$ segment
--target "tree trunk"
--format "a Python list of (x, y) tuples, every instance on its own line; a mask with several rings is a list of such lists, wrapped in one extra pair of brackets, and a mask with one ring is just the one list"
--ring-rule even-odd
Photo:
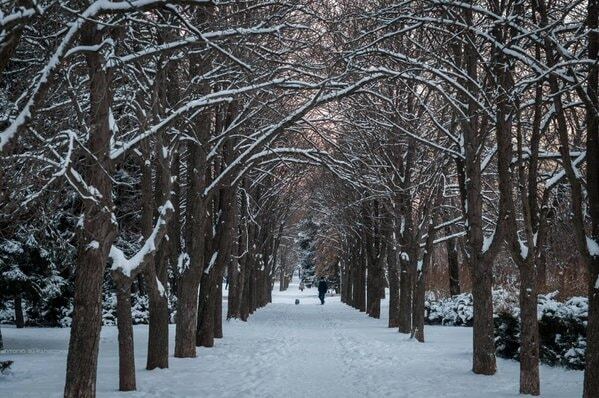
[(24, 326), (24, 317), (22, 305), (22, 297), (20, 293), (17, 293), (14, 298), (15, 324), (16, 328), (23, 328)]
[(425, 272), (424, 267), (418, 271), (416, 285), (413, 298), (412, 323), (412, 337), (414, 337), (420, 342), (424, 342), (424, 321), (425, 299)]
[[(178, 292), (175, 349), (175, 357), (180, 358), (192, 358), (196, 357), (196, 339), (197, 317), (199, 277), (188, 275), (184, 273), (179, 281)], [(186, 273), (193, 272), (189, 268)]]
[(412, 288), (413, 284), (410, 264), (411, 259), (407, 259), (404, 251), (400, 256), (400, 276), (399, 299), (399, 324), (398, 329), (400, 333), (405, 333), (407, 334), (411, 332), (412, 304)]
[[(263, 260), (264, 258), (265, 263), (263, 275), (263, 288), (262, 286), (263, 297), (261, 307), (263, 307), (272, 302), (273, 276), (271, 275), (274, 264), (275, 258), (267, 253), (264, 253)], [(270, 245), (267, 247), (271, 247)]]
[(539, 367), (539, 334), (537, 314), (537, 281), (534, 260), (529, 257), (520, 265), (520, 322), (521, 326), (520, 339), (520, 393), (523, 394), (540, 395)]
[[(587, 93), (592, 105), (587, 110), (587, 183), (589, 212), (591, 216), (591, 239), (599, 245), (599, 115), (597, 111), (599, 107), (599, 66), (597, 62), (599, 51), (599, 0), (589, 0), (587, 6), (588, 48), (588, 57), (594, 61), (589, 67)], [(583, 396), (587, 398), (599, 396), (599, 289), (597, 283), (599, 279), (599, 253), (590, 253), (588, 260), (589, 277), (588, 286), (589, 307), (587, 331), (587, 342), (586, 361)]]
[(247, 321), (249, 317), (251, 308), (251, 300), (250, 296), (251, 282), (251, 275), (247, 258), (249, 254), (246, 253), (243, 260), (242, 264), (243, 264), (241, 272), (242, 277), (242, 281), (240, 281), (240, 286), (242, 289), (240, 296), (240, 319), (243, 321)]
[(591, 398), (599, 396), (599, 289), (596, 288), (596, 281), (599, 280), (599, 256), (595, 256), (591, 258), (589, 278), (589, 308), (587, 330), (587, 339), (586, 362), (584, 382), (584, 389), (583, 398)]
[(371, 290), (370, 288), (370, 293), (368, 303), (368, 310), (367, 312), (369, 316), (376, 319), (380, 319), (380, 304), (381, 298), (380, 289), (380, 283), (381, 279), (378, 275), (371, 277), (371, 282), (373, 285)]
[(346, 285), (345, 290), (346, 298), (345, 300), (346, 304), (350, 305), (350, 306), (354, 307), (353, 294), (353, 285), (354, 287), (353, 278), (354, 280), (352, 269), (352, 264), (350, 260), (345, 266), (345, 272), (346, 276), (345, 279)]
[[(156, 252), (154, 261), (148, 263), (145, 272), (145, 280), (148, 287), (149, 307), (149, 327), (148, 346), (147, 369), (151, 370), (157, 368), (168, 368), (168, 339), (169, 333), (168, 288), (168, 266), (169, 250), (164, 244)], [(170, 195), (172, 187), (171, 168), (169, 156), (164, 149), (169, 147), (164, 133), (158, 135), (154, 148), (156, 161), (154, 199), (155, 206), (161, 206)], [(166, 83), (164, 76), (167, 72), (166, 66), (161, 72), (160, 89), (164, 90)]]
[[(447, 240), (447, 254), (449, 273), (449, 288), (451, 296), (459, 295), (461, 291), (460, 289), (459, 274), (459, 265), (458, 256), (457, 239), (453, 238)], [(452, 233), (448, 228), (445, 232)]]
[[(205, 263), (205, 253), (206, 231), (208, 227), (206, 205), (205, 200), (200, 194), (205, 186), (205, 178), (206, 160), (203, 151), (194, 143), (190, 143), (187, 169), (194, 171), (188, 175), (188, 183), (186, 216), (185, 245), (189, 255), (189, 262), (186, 269), (180, 275), (178, 294), (176, 328), (175, 357), (188, 358), (196, 356), (196, 338), (198, 319), (199, 289)], [(201, 132), (209, 129), (208, 114), (198, 122), (197, 129)]]
[(397, 252), (395, 242), (391, 242), (388, 246), (388, 253), (387, 257), (389, 285), (389, 319), (388, 328), (399, 328), (399, 277), (397, 259)]
[[(227, 320), (233, 318), (241, 318), (241, 309), (244, 286), (244, 274), (242, 270), (243, 258), (245, 250), (246, 234), (245, 221), (242, 217), (245, 212), (246, 203), (241, 195), (241, 200), (234, 200), (233, 203), (235, 210), (233, 217), (233, 226), (237, 232), (233, 234), (233, 242), (231, 250), (232, 255), (229, 260), (229, 286), (228, 299)], [(241, 206), (237, 203), (241, 201)]]
[[(102, 291), (103, 272), (107, 261), (107, 247), (112, 241), (112, 236), (108, 233), (100, 234), (112, 227), (108, 214), (96, 214), (85, 217), (86, 225), (80, 234), (97, 237), (88, 241), (100, 239), (104, 240), (104, 247), (99, 250), (87, 250), (84, 245), (80, 245), (75, 273), (75, 286), (73, 315), (67, 360), (67, 371), (64, 396), (69, 398), (90, 397), (95, 397), (95, 388), (98, 352), (102, 315), (101, 295)], [(98, 237), (104, 235), (102, 239)]]
[(252, 258), (250, 261), (250, 292), (249, 290), (250, 296), (250, 314), (253, 314), (258, 307), (259, 297), (260, 292), (259, 287), (260, 272), (257, 268), (256, 258)]
[(272, 293), (274, 285), (273, 278), (271, 278), (271, 276), (267, 274), (266, 283), (266, 298), (265, 305), (272, 303)]
[[(147, 362), (146, 367), (148, 371), (157, 368), (168, 368), (168, 348), (169, 322), (168, 299), (165, 287), (166, 281), (165, 269), (161, 272), (163, 277), (158, 277), (153, 267), (148, 267), (145, 273), (145, 277), (148, 285), (149, 308), (148, 347)], [(152, 279), (156, 282), (151, 283)]]
[(361, 273), (359, 261), (359, 257), (357, 254), (352, 260), (351, 268), (352, 270), (352, 307), (359, 310), (359, 293), (360, 275)]
[(416, 278), (414, 289), (412, 316), (412, 337), (414, 337), (420, 342), (424, 342), (424, 322), (425, 300), (425, 295), (426, 277), (429, 265), (433, 256), (435, 233), (435, 225), (437, 221), (437, 208), (441, 205), (442, 191), (439, 189), (436, 194), (436, 198), (428, 216), (430, 217), (428, 221), (429, 225), (428, 229), (426, 242), (422, 258), (418, 264), (414, 274)]
[(358, 266), (356, 294), (357, 308), (360, 312), (366, 312), (366, 291), (365, 293), (366, 285), (365, 287), (366, 281), (366, 267), (364, 263), (364, 256), (361, 254), (358, 258), (358, 262), (357, 266)]
[(168, 327), (169, 323), (168, 300), (164, 284), (162, 281), (166, 282), (165, 271), (159, 278), (154, 267), (148, 267), (145, 273), (146, 282), (149, 287), (149, 316), (148, 349), (146, 369), (151, 370), (158, 368), (163, 369), (168, 367), (168, 338), (169, 332)]
[(367, 307), (367, 314), (371, 317), (378, 319), (380, 318), (380, 306), (381, 296), (380, 292), (381, 288), (381, 282), (380, 267), (378, 259), (372, 257), (376, 256), (369, 256), (368, 273), (367, 294), (368, 292)]
[(223, 338), (222, 315), (223, 306), (222, 308), (223, 298), (222, 277), (219, 277), (217, 283), (217, 288), (215, 300), (214, 317), (215, 318), (214, 325), (214, 338)]
[(131, 290), (132, 280), (115, 275), (113, 279), (116, 285), (117, 307), (118, 346), (119, 358), (119, 391), (132, 391), (136, 390), (135, 359), (134, 354), (134, 341), (131, 306)]
[[(229, 260), (228, 275), (229, 286), (228, 289), (227, 312), (227, 320), (233, 318), (238, 318), (240, 314), (240, 301), (241, 287), (240, 285), (242, 281), (239, 266), (239, 260), (233, 257)], [(237, 256), (239, 252), (237, 246), (233, 251), (235, 256)]]
[[(112, 180), (108, 172), (111, 168), (109, 153), (111, 148), (110, 141), (112, 136), (109, 124), (109, 115), (112, 98), (110, 87), (110, 72), (104, 68), (102, 55), (97, 52), (88, 52), (86, 56), (90, 80), (90, 131), (88, 145), (89, 153), (83, 166), (83, 179), (91, 186), (95, 187), (101, 196), (98, 203), (87, 200), (83, 202), (82, 214), (83, 226), (77, 229), (78, 250), (76, 263), (74, 287), (74, 306), (67, 361), (65, 389), (64, 394), (65, 398), (86, 398), (95, 397), (96, 374), (102, 315), (101, 295), (104, 270), (106, 266), (108, 254), (117, 232), (116, 226), (113, 222), (112, 205)], [(101, 43), (104, 30), (98, 30), (96, 23), (86, 22), (85, 28), (82, 32), (81, 44), (91, 46)], [(93, 242), (100, 244), (97, 249), (89, 245)]]
[(196, 334), (196, 346), (213, 347), (214, 345), (214, 327), (215, 313), (214, 309), (215, 305), (215, 300), (216, 282), (212, 271), (209, 274), (203, 273), (200, 285), (200, 303), (198, 306), (198, 322)]
[(473, 265), (474, 272), (472, 292), (473, 296), (473, 315), (474, 319), (473, 332), (473, 372), (477, 374), (492, 375), (496, 372), (496, 363), (494, 341), (493, 305), (492, 300), (492, 264), (487, 264), (479, 261)]
[(279, 291), (281, 291), (281, 292), (286, 290), (285, 283), (285, 276), (284, 267), (281, 265), (279, 269)]
[(537, 261), (537, 294), (541, 293), (542, 294), (546, 293), (547, 285), (547, 258), (546, 251), (543, 246), (537, 249), (540, 250), (539, 257)]
[(347, 303), (346, 296), (346, 280), (347, 274), (345, 271), (344, 266), (342, 266), (340, 272), (340, 285), (341, 289), (340, 294), (340, 302), (343, 303)]

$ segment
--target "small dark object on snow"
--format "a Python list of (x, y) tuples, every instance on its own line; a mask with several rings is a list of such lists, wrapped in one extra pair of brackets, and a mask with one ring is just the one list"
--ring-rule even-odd
[(295, 304), (298, 305), (300, 304), (300, 300), (299, 299), (295, 299)]
[(9, 370), (10, 367), (13, 363), (13, 361), (0, 361), (0, 373), (4, 373), (5, 371)]

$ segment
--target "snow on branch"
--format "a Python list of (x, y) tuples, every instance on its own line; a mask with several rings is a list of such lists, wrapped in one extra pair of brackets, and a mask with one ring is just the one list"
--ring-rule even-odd
[[(556, 184), (560, 182), (566, 175), (566, 170), (562, 169), (549, 179), (545, 183), (546, 188), (549, 189), (553, 188)], [(585, 159), (586, 155), (586, 151), (582, 151), (579, 155), (572, 163), (572, 166), (575, 171), (577, 175), (581, 175), (578, 171), (577, 166)]]
[(164, 205), (159, 208), (159, 215), (152, 232), (138, 252), (130, 258), (128, 260), (123, 251), (114, 245), (110, 249), (109, 257), (112, 261), (112, 270), (121, 272), (128, 277), (133, 277), (141, 271), (145, 265), (156, 252), (162, 240), (166, 233), (168, 220), (174, 212), (174, 208), (170, 200), (167, 200)]
[[(17, 133), (23, 129), (32, 118), (36, 107), (46, 94), (51, 83), (51, 78), (57, 70), (59, 66), (67, 55), (71, 44), (76, 38), (87, 21), (92, 20), (99, 15), (107, 13), (124, 12), (136, 10), (145, 10), (154, 7), (162, 6), (167, 3), (165, 0), (150, 0), (120, 1), (116, 2), (107, 0), (101, 0), (93, 2), (87, 9), (78, 14), (75, 20), (69, 23), (69, 28), (45, 65), (39, 74), (37, 79), (29, 93), (26, 93), (29, 99), (18, 113), (4, 130), (0, 132), (0, 153), (6, 144), (14, 138)], [(200, 4), (213, 3), (213, 1), (207, 0), (187, 0), (183, 3), (192, 4)], [(168, 3), (179, 3), (175, 0)]]

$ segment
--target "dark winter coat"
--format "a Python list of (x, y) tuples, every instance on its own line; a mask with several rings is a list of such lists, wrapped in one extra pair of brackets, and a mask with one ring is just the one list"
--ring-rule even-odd
[(326, 293), (328, 289), (328, 285), (326, 281), (325, 280), (321, 280), (318, 285), (318, 289), (319, 293)]

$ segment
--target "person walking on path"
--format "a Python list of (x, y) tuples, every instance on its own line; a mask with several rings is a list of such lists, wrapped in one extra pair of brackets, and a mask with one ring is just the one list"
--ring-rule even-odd
[(326, 281), (323, 277), (319, 282), (318, 286), (319, 298), (321, 302), (321, 305), (324, 305), (325, 301), (325, 295), (328, 289), (328, 286)]

